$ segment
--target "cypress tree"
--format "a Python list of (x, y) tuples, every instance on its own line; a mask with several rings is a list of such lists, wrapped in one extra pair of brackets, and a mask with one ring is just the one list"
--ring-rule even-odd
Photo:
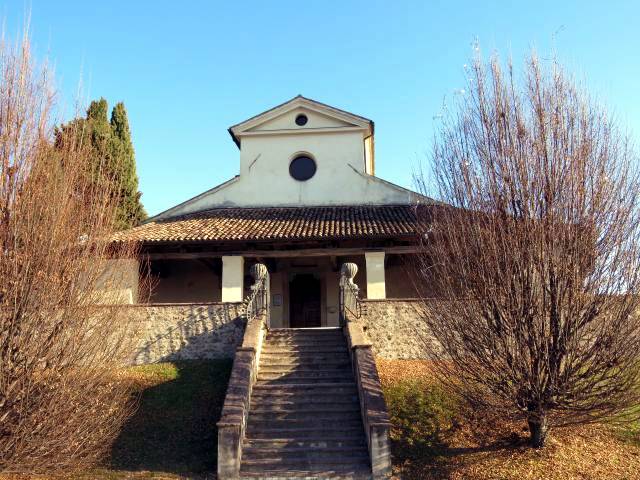
[(56, 142), (62, 142), (66, 131), (73, 128), (83, 132), (83, 140), (92, 148), (91, 164), (86, 166), (91, 170), (96, 180), (105, 176), (118, 184), (119, 207), (117, 211), (116, 227), (120, 229), (126, 229), (137, 225), (147, 217), (141, 202), (141, 194), (138, 189), (138, 179), (136, 171), (135, 157), (125, 105), (121, 101), (113, 108), (110, 121), (107, 117), (108, 105), (106, 99), (102, 98), (91, 102), (86, 113), (86, 118), (77, 118), (56, 130)]
[(116, 104), (112, 111), (110, 125), (113, 138), (114, 150), (114, 156), (117, 160), (118, 173), (121, 181), (121, 212), (120, 219), (125, 228), (137, 225), (147, 217), (146, 213), (140, 200), (141, 194), (138, 189), (138, 178), (136, 170), (135, 155), (131, 137), (127, 114), (123, 102)]

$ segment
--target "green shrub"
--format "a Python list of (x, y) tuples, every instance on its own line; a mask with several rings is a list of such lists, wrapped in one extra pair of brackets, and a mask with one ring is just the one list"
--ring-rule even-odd
[(394, 451), (405, 457), (414, 456), (418, 453), (422, 455), (428, 452), (436, 452), (443, 442), (443, 435), (454, 427), (454, 419), (457, 408), (456, 404), (441, 387), (421, 381), (413, 380), (405, 380), (384, 387), (384, 392), (392, 423), (391, 439), (395, 446)]

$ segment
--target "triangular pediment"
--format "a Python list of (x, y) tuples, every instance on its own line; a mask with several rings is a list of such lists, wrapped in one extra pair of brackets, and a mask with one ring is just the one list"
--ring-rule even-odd
[[(316, 131), (342, 129), (350, 129), (361, 130), (365, 132), (365, 137), (373, 133), (373, 122), (365, 118), (301, 96), (298, 96), (284, 103), (231, 127), (229, 131), (237, 144), (239, 144), (239, 138), (244, 134), (266, 133), (273, 132), (302, 133), (306, 131)], [(296, 121), (302, 114), (306, 118), (303, 124)]]
[[(309, 128), (317, 129), (320, 128), (351, 128), (358, 127), (362, 128), (362, 126), (355, 123), (346, 121), (340, 118), (322, 113), (303, 107), (298, 107), (287, 111), (273, 118), (267, 119), (251, 128), (244, 130), (250, 132), (262, 131), (262, 132)], [(295, 120), (303, 114), (307, 119), (306, 124), (302, 126), (297, 125)]]

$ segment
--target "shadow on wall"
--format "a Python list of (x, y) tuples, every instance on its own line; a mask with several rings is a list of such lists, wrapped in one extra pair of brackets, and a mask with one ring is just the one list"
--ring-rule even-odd
[(140, 375), (158, 378), (163, 382), (146, 388), (141, 392), (140, 403), (135, 415), (131, 417), (114, 443), (108, 467), (115, 470), (164, 472), (174, 474), (188, 474), (191, 479), (216, 472), (217, 434), (216, 423), (220, 417), (232, 365), (231, 359), (210, 361), (194, 361), (136, 367), (132, 371), (139, 369)]
[(237, 347), (241, 345), (246, 322), (242, 314), (241, 304), (172, 305), (143, 306), (133, 307), (138, 322), (136, 335), (137, 339), (132, 364), (144, 364), (167, 361), (222, 359), (233, 359)]

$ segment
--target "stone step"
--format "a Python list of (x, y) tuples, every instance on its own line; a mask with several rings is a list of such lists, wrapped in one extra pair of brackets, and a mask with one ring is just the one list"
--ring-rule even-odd
[(259, 369), (259, 373), (296, 373), (333, 372), (340, 372), (346, 374), (351, 374), (351, 365), (345, 362), (344, 363), (324, 364), (301, 363), (295, 364), (271, 364), (261, 365)]
[(350, 378), (353, 380), (354, 376), (350, 368), (311, 368), (306, 366), (304, 367), (300, 367), (298, 370), (292, 369), (284, 371), (280, 371), (271, 368), (263, 369), (259, 369), (258, 378), (279, 378), (284, 376), (291, 377), (307, 377), (314, 378), (333, 377)]
[(307, 416), (297, 419), (278, 419), (262, 417), (253, 419), (250, 413), (247, 425), (247, 432), (250, 436), (269, 432), (276, 436), (291, 430), (307, 430), (319, 436), (323, 435), (327, 433), (335, 434), (352, 429), (358, 429), (363, 430), (362, 421), (358, 416), (354, 416), (350, 419), (326, 420), (322, 418), (318, 418)]
[(286, 330), (270, 330), (266, 333), (268, 338), (283, 337), (330, 337), (335, 338), (340, 337), (344, 338), (344, 332), (340, 329), (325, 329), (321, 330), (317, 329), (290, 329)]
[(241, 472), (256, 471), (272, 471), (287, 472), (293, 469), (322, 472), (329, 471), (341, 471), (346, 466), (354, 470), (362, 470), (370, 466), (369, 459), (358, 455), (353, 456), (339, 455), (328, 456), (321, 459), (289, 458), (284, 459), (280, 457), (266, 458), (243, 458), (241, 468)]
[(274, 480), (282, 480), (298, 478), (306, 480), (369, 480), (373, 478), (369, 467), (364, 467), (350, 468), (347, 466), (341, 466), (337, 469), (330, 470), (326, 469), (319, 470), (297, 469), (293, 469), (286, 467), (280, 468), (276, 466), (272, 469), (261, 467), (256, 469), (240, 470), (240, 480), (248, 480), (256, 478)]
[(303, 425), (301, 426), (288, 424), (288, 426), (273, 426), (257, 428), (248, 428), (252, 426), (248, 424), (246, 435), (248, 439), (272, 439), (276, 438), (280, 439), (303, 440), (310, 438), (314, 438), (325, 437), (329, 438), (347, 436), (345, 437), (364, 436), (364, 429), (361, 422), (356, 425), (331, 425), (327, 424), (319, 426), (311, 426)]
[(285, 361), (280, 360), (276, 361), (260, 362), (259, 371), (272, 370), (276, 368), (294, 369), (296, 368), (310, 370), (336, 370), (348, 372), (352, 372), (351, 363), (345, 360), (324, 363), (301, 361)]
[(323, 382), (340, 383), (348, 384), (353, 382), (353, 378), (347, 377), (300, 377), (284, 376), (286, 377), (274, 378), (266, 378), (262, 377), (257, 380), (257, 385), (271, 385), (285, 387), (295, 385), (308, 385), (319, 384)]
[(320, 336), (303, 336), (299, 335), (297, 336), (268, 336), (264, 339), (266, 343), (279, 342), (293, 342), (291, 343), (305, 342), (336, 343), (342, 344), (346, 343), (346, 339), (343, 335), (333, 336), (324, 335)]
[(287, 352), (275, 353), (262, 351), (260, 358), (260, 364), (279, 361), (288, 361), (311, 363), (321, 363), (333, 361), (345, 361), (350, 362), (350, 358), (347, 352), (334, 352), (325, 354), (310, 352)]
[(302, 335), (273, 335), (269, 334), (265, 337), (267, 341), (341, 341), (339, 342), (346, 341), (346, 338), (343, 334), (340, 333), (328, 335), (329, 334), (317, 335), (310, 335), (306, 334)]
[(267, 342), (278, 341), (309, 341), (332, 342), (346, 342), (346, 337), (341, 334), (336, 335), (276, 335), (278, 336), (267, 335), (265, 338)]
[(268, 396), (275, 395), (306, 395), (323, 397), (327, 396), (343, 394), (351, 394), (358, 395), (357, 388), (353, 381), (349, 383), (345, 382), (333, 383), (327, 382), (307, 384), (296, 384), (290, 385), (285, 388), (280, 385), (275, 385), (267, 383), (258, 384), (254, 385), (252, 392), (252, 396), (257, 396), (264, 395)]
[(299, 408), (323, 408), (334, 404), (336, 409), (359, 403), (359, 398), (357, 392), (346, 392), (338, 394), (328, 395), (319, 395), (307, 394), (303, 392), (280, 391), (264, 395), (252, 395), (251, 404), (251, 408)]
[(267, 335), (266, 340), (267, 343), (276, 342), (318, 342), (331, 343), (335, 342), (340, 343), (346, 343), (346, 338), (342, 334), (333, 336), (325, 335), (317, 335), (313, 336), (309, 335), (279, 336), (273, 336)]
[(335, 411), (349, 411), (353, 409), (359, 412), (360, 406), (357, 395), (342, 395), (338, 397), (334, 396), (327, 396), (316, 399), (312, 396), (278, 396), (274, 398), (260, 397), (252, 398), (250, 408), (252, 412), (279, 412), (294, 411), (298, 412)]
[(369, 454), (365, 444), (353, 447), (343, 447), (337, 448), (333, 447), (317, 447), (313, 448), (299, 447), (270, 448), (260, 447), (242, 447), (243, 459), (251, 460), (254, 459), (269, 459), (273, 461), (291, 463), (291, 460), (302, 461), (321, 461), (328, 459), (334, 461), (333, 457), (348, 458), (355, 458), (367, 461), (369, 460)]
[(286, 390), (290, 389), (293, 387), (302, 385), (306, 388), (320, 384), (325, 381), (329, 381), (334, 384), (350, 384), (351, 380), (350, 379), (330, 378), (325, 378), (313, 380), (308, 378), (296, 379), (270, 379), (266, 380), (264, 379), (258, 380), (258, 386), (269, 386), (280, 387)]
[(310, 395), (297, 395), (279, 394), (271, 397), (256, 397), (251, 400), (251, 409), (270, 410), (275, 412), (282, 411), (290, 411), (294, 409), (297, 411), (318, 410), (331, 410), (340, 411), (346, 408), (359, 408), (359, 400), (357, 394), (344, 394), (339, 396), (326, 396), (315, 398)]
[(359, 410), (354, 409), (338, 411), (334, 410), (322, 410), (318, 409), (317, 411), (289, 411), (279, 412), (259, 410), (250, 411), (248, 419), (249, 424), (256, 424), (263, 423), (269, 425), (270, 422), (286, 422), (290, 421), (299, 424), (314, 424), (326, 422), (359, 422), (361, 419)]
[(342, 334), (342, 327), (322, 327), (320, 328), (273, 328), (268, 331), (268, 335), (273, 335), (292, 334), (290, 335), (303, 334), (319, 335), (326, 334)]
[(271, 330), (267, 332), (267, 338), (294, 337), (316, 337), (339, 338), (345, 338), (343, 331), (339, 329), (313, 330), (312, 329), (300, 330), (294, 329), (296, 330)]
[(334, 351), (339, 349), (346, 353), (348, 352), (346, 343), (343, 345), (337, 342), (266, 342), (261, 349), (266, 350), (304, 350), (313, 348), (313, 351), (322, 349), (323, 350)]
[(316, 345), (308, 346), (278, 346), (276, 345), (272, 346), (267, 343), (263, 346), (261, 354), (267, 353), (268, 354), (319, 354), (328, 355), (336, 353), (347, 353), (347, 349), (346, 346), (320, 346)]
[(329, 448), (337, 449), (341, 448), (360, 447), (366, 447), (366, 440), (363, 433), (349, 437), (345, 436), (331, 437), (320, 437), (316, 438), (310, 437), (306, 439), (290, 439), (284, 438), (262, 439), (251, 439), (245, 438), (243, 445), (243, 450), (246, 448), (294, 448), (294, 447), (306, 449)]
[(273, 366), (294, 366), (298, 365), (318, 368), (319, 367), (324, 366), (350, 369), (351, 365), (350, 359), (346, 355), (339, 358), (326, 358), (321, 361), (315, 361), (308, 359), (295, 358), (295, 357), (284, 358), (276, 356), (264, 357), (260, 358), (260, 369)]

